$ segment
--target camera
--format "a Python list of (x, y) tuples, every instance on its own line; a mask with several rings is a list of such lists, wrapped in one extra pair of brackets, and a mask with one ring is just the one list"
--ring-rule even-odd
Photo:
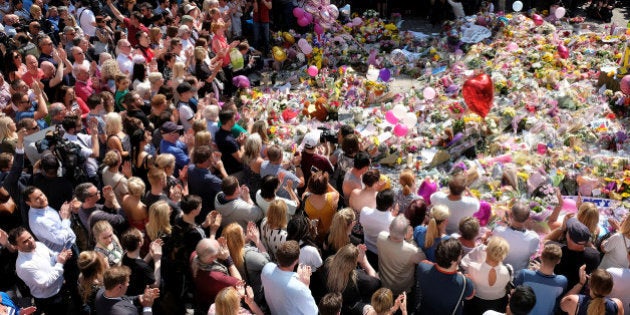
[(328, 142), (333, 143), (338, 143), (337, 132), (327, 128), (323, 127), (318, 127), (318, 129), (322, 131), (320, 135), (320, 143)]

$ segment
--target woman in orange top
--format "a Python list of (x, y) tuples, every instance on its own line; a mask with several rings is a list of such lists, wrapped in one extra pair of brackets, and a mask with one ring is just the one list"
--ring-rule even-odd
[(319, 245), (321, 245), (330, 228), (334, 214), (336, 212), (340, 194), (329, 184), (328, 177), (328, 173), (320, 171), (319, 172), (313, 173), (308, 183), (306, 193), (305, 191), (304, 209), (306, 213), (311, 220), (317, 220), (316, 226), (317, 228), (317, 236), (316, 240)]

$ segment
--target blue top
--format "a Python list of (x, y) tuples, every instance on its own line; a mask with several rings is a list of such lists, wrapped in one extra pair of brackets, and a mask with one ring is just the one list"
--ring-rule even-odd
[[(586, 315), (588, 307), (591, 301), (590, 296), (580, 295), (578, 300), (578, 307), (576, 315)], [(614, 315), (618, 314), (618, 305), (613, 301), (609, 298), (605, 298), (605, 313), (599, 315)]]
[[(456, 272), (447, 272), (439, 270), (435, 264), (425, 260), (418, 264), (416, 276), (416, 288), (421, 294), (421, 314), (452, 314), (457, 304), (457, 315), (463, 314), (463, 308), (459, 299), (464, 283), (464, 275)], [(475, 295), (473, 281), (468, 278), (466, 280), (464, 293), (462, 299), (470, 299)]]
[(536, 303), (530, 314), (550, 315), (555, 313), (556, 308), (559, 304), (559, 299), (563, 294), (567, 287), (567, 278), (562, 275), (547, 275), (540, 272), (527, 269), (523, 269), (515, 275), (514, 285), (525, 285), (532, 288), (536, 296)]
[(443, 240), (450, 238), (450, 236), (446, 235), (442, 237), (435, 238), (434, 242), (432, 246), (427, 248), (425, 246), (425, 240), (428, 227), (420, 225), (415, 228), (413, 236), (419, 248), (421, 248), (425, 254), (427, 259), (432, 262), (435, 262), (435, 251), (437, 247), (437, 244)]
[(262, 178), (267, 175), (273, 175), (278, 176), (282, 173), (284, 174), (284, 178), (281, 183), (280, 187), (276, 193), (277, 196), (282, 197), (288, 199), (292, 199), (288, 192), (285, 188), (286, 183), (289, 179), (293, 181), (293, 188), (296, 189), (300, 181), (300, 180), (295, 174), (282, 168), (280, 164), (273, 164), (266, 160), (261, 165), (260, 173), (260, 177)]
[[(34, 118), (35, 111), (17, 111), (16, 114), (15, 121), (18, 122), (23, 119), (26, 118)], [(36, 121), (41, 131), (42, 130), (48, 128), (48, 125), (44, 119), (38, 119)]]
[(187, 153), (188, 151), (186, 145), (182, 142), (178, 140), (174, 143), (169, 142), (163, 139), (160, 143), (160, 153), (169, 153), (175, 156), (175, 163), (176, 165), (174, 175), (176, 177), (178, 177), (179, 172), (182, 168), (190, 163), (190, 159)]
[(3, 292), (0, 292), (0, 296), (1, 300), (0, 301), (0, 305), (6, 306), (8, 308), (6, 314), (11, 315), (15, 315), (19, 314), (19, 307), (15, 305), (7, 293)]
[[(215, 197), (221, 189), (222, 180), (213, 174), (207, 169), (199, 168), (194, 165), (190, 165), (188, 171), (188, 177), (189, 193), (200, 196), (202, 200), (202, 210), (208, 212), (215, 209), (214, 202)], [(205, 219), (205, 215), (204, 217), (200, 219)]]

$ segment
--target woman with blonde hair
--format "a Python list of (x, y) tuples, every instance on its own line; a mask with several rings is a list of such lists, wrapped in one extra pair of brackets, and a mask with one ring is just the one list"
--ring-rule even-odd
[(96, 293), (103, 287), (103, 275), (108, 266), (108, 265), (104, 257), (95, 251), (82, 251), (79, 255), (77, 263), (80, 273), (78, 280), (78, 288), (82, 303), (88, 305), (92, 311), (91, 314), (94, 314)]
[[(254, 300), (254, 296), (252, 288), (248, 286), (245, 289), (245, 294), (241, 294), (236, 288), (230, 286), (221, 290), (216, 296), (214, 304), (211, 305), (208, 315), (247, 315), (251, 314), (260, 315), (265, 314)], [(241, 306), (241, 302), (242, 298), (249, 308), (251, 312)]]
[(261, 155), (262, 147), (262, 140), (259, 134), (253, 133), (248, 135), (247, 136), (244, 146), (244, 152), (242, 157), (242, 161), (245, 166), (244, 170), (246, 179), (244, 182), (250, 189), (253, 198), (256, 198), (256, 193), (261, 187), (261, 166), (264, 161)]
[(0, 119), (0, 152), (5, 153), (14, 154), (17, 143), (17, 138), (16, 125), (14, 120), (7, 116), (2, 116)]
[(111, 186), (114, 192), (119, 203), (122, 204), (124, 196), (128, 194), (128, 184), (126, 176), (119, 171), (122, 163), (122, 158), (118, 151), (108, 151), (103, 159), (103, 164), (105, 167), (102, 172), (102, 178), (104, 186)]
[(275, 260), (275, 254), (280, 244), (286, 241), (287, 235), (287, 227), (288, 223), (287, 212), (287, 203), (280, 199), (275, 199), (269, 203), (268, 209), (266, 213), (266, 217), (262, 220), (261, 227), (261, 235), (263, 244), (272, 259)]
[(251, 129), (251, 134), (258, 134), (261, 139), (261, 141), (262, 145), (260, 154), (263, 159), (267, 159), (267, 154), (266, 152), (270, 142), (269, 143), (268, 128), (268, 124), (266, 120), (262, 119), (255, 121)]
[(173, 76), (171, 77), (172, 87), (176, 87), (185, 80), (187, 74), (186, 67), (185, 63), (181, 62), (175, 62), (173, 69)]
[(352, 229), (356, 223), (356, 214), (352, 208), (345, 208), (334, 214), (329, 232), (323, 247), (323, 255), (326, 257), (333, 255), (342, 247), (350, 243), (357, 245), (361, 243), (361, 240), (352, 235)]
[[(213, 143), (212, 138), (212, 136), (210, 132), (206, 130), (201, 130), (203, 131), (196, 132), (194, 135), (194, 145), (192, 149), (190, 151), (189, 156), (192, 161), (193, 158), (195, 149), (201, 146), (207, 146), (212, 147)], [(206, 124), (204, 120), (203, 122), (204, 128)], [(196, 123), (196, 121), (193, 125), (193, 129)]]
[[(262, 290), (261, 273), (263, 268), (269, 261), (269, 256), (260, 239), (260, 235), (257, 227), (253, 222), (249, 222), (247, 228), (247, 233), (245, 234), (242, 227), (237, 223), (232, 223), (226, 226), (222, 232), (222, 236), (226, 239), (229, 252), (231, 257), (241, 276), (253, 289), (255, 300), (260, 301), (264, 299), (264, 295)], [(256, 246), (251, 246), (252, 242)]]
[(477, 262), (473, 261), (467, 264), (467, 272), (475, 285), (475, 297), (465, 303), (465, 312), (468, 314), (482, 314), (487, 310), (492, 310), (499, 312), (505, 310), (508, 300), (507, 293), (505, 289), (507, 284), (513, 277), (514, 272), (511, 266), (504, 265), (503, 261), (507, 255), (510, 249), (508, 242), (502, 237), (494, 236), (489, 239), (488, 243), (485, 247), (486, 259), (482, 262)]
[(400, 173), (399, 178), (399, 182), (401, 186), (399, 190), (396, 195), (396, 203), (398, 206), (399, 211), (404, 212), (413, 201), (421, 197), (416, 193), (416, 188), (415, 177), (414, 173), (411, 169), (407, 168)]
[(117, 113), (108, 113), (105, 117), (106, 130), (107, 142), (107, 150), (115, 150), (119, 152), (124, 157), (128, 157), (131, 150), (131, 145), (129, 136), (123, 131), (122, 117)]
[[(365, 255), (366, 248), (365, 245), (356, 246), (351, 244), (347, 244), (340, 249), (337, 253), (326, 260), (324, 273), (326, 281), (326, 286), (327, 292), (337, 292), (342, 294), (343, 300), (341, 314), (362, 314), (364, 307), (370, 303), (369, 297), (380, 287), (380, 282), (375, 271), (369, 263)], [(357, 268), (357, 264), (363, 268), (361, 269)]]
[(434, 262), (435, 260), (435, 251), (439, 242), (443, 239), (450, 238), (446, 233), (446, 229), (450, 215), (448, 207), (441, 205), (436, 205), (431, 210), (429, 215), (430, 215), (428, 226), (419, 225), (414, 230), (414, 238), (419, 248), (421, 248), (426, 255), (427, 260)]
[(94, 251), (100, 254), (106, 259), (109, 266), (120, 266), (122, 261), (123, 250), (117, 237), (114, 233), (111, 224), (105, 220), (97, 221), (92, 228), (92, 234), (96, 244), (94, 248)]
[[(585, 270), (585, 264), (579, 269), (579, 281), (562, 299), (560, 305), (561, 310), (569, 314), (590, 315), (620, 315), (624, 313), (622, 302), (617, 298), (607, 298), (613, 288), (613, 278), (609, 272), (601, 269), (597, 269), (592, 272), (588, 279)], [(588, 280), (590, 291), (589, 295), (579, 294), (583, 288)]]
[(188, 187), (174, 175), (176, 166), (176, 161), (175, 156), (169, 153), (162, 153), (157, 156), (154, 163), (157, 168), (164, 170), (167, 176), (167, 184), (163, 192), (169, 197), (172, 189), (180, 188), (183, 195), (188, 195)]
[(367, 315), (391, 315), (400, 309), (402, 315), (407, 315), (406, 300), (406, 293), (404, 292), (398, 296), (398, 297), (394, 302), (393, 293), (390, 289), (386, 288), (380, 288), (372, 295), (371, 299), (371, 303), (367, 309), (364, 313)]
[(110, 59), (104, 61), (101, 66), (100, 71), (100, 83), (101, 91), (108, 91), (114, 93), (116, 90), (116, 86), (115, 82), (117, 75), (123, 75), (116, 60), (114, 59)]
[(618, 232), (614, 234), (602, 242), (600, 249), (604, 254), (604, 255), (598, 268), (605, 270), (609, 268), (628, 268), (628, 254), (630, 251), (630, 216), (626, 216), (622, 222)]
[[(581, 197), (579, 197), (577, 202), (578, 210), (576, 217), (578, 221), (585, 225), (589, 229), (591, 236), (591, 240), (597, 240), (600, 232), (598, 224), (599, 222), (599, 210), (596, 205), (590, 202), (581, 203)], [(566, 221), (574, 215), (568, 213), (565, 217), (561, 227), (555, 229), (545, 237), (545, 240), (555, 241), (563, 243), (566, 243)], [(556, 220), (550, 219), (548, 223), (553, 226)], [(554, 213), (558, 211), (558, 207), (561, 207), (561, 203), (554, 211)], [(550, 217), (555, 217), (553, 213)]]
[(166, 201), (160, 200), (155, 203), (150, 207), (149, 212), (149, 220), (146, 226), (146, 231), (147, 235), (152, 242), (159, 238), (163, 239), (170, 237), (172, 231), (172, 227), (169, 218), (171, 214), (172, 209)]
[(128, 194), (123, 197), (123, 201), (121, 207), (125, 214), (130, 226), (134, 227), (143, 232), (145, 231), (145, 226), (148, 220), (147, 206), (142, 202), (146, 189), (144, 181), (138, 177), (132, 177), (127, 180)]

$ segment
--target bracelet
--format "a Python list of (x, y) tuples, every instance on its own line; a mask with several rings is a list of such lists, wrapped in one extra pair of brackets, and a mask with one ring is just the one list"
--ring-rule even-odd
[(224, 260), (224, 263), (228, 268), (232, 266), (233, 264), (234, 266), (234, 263), (232, 258), (228, 256), (228, 258)]

